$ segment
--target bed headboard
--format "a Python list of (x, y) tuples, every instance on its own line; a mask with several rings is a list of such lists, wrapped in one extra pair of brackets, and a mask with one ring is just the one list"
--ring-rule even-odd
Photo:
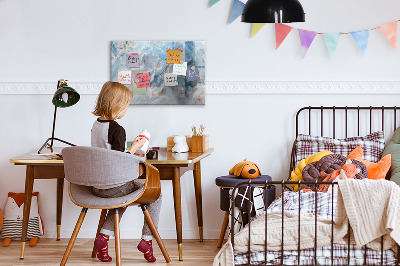
[[(296, 137), (300, 134), (305, 134), (317, 136), (323, 136), (335, 138), (342, 138), (358, 136), (362, 136), (380, 130), (384, 132), (385, 140), (389, 139), (398, 125), (397, 118), (399, 117), (396, 112), (400, 111), (400, 107), (393, 106), (389, 107), (384, 106), (378, 107), (372, 106), (366, 107), (356, 106), (331, 106), (327, 107), (321, 106), (318, 107), (312, 106), (300, 108), (296, 115)], [(291, 157), (290, 172), (296, 167), (295, 162), (295, 144), (294, 142)]]

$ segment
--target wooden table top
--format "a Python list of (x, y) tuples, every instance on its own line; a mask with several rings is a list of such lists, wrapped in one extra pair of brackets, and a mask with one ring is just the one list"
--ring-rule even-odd
[[(174, 153), (166, 150), (166, 148), (161, 148), (158, 153), (158, 160), (145, 160), (150, 164), (154, 165), (183, 164), (192, 164), (197, 162), (211, 154), (215, 149), (211, 148), (204, 152), (200, 152), (194, 153), (195, 152), (181, 153)], [(52, 152), (48, 149), (44, 148), (41, 155), (37, 154), (37, 150), (32, 151), (28, 153), (10, 159), (10, 163), (26, 165), (27, 164), (50, 164), (54, 165), (59, 164), (63, 164), (62, 158), (57, 155), (61, 153), (62, 147), (54, 147)], [(52, 153), (56, 154), (48, 155)]]

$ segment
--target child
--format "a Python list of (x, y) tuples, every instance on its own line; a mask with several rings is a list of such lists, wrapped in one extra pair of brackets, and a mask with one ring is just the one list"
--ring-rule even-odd
[[(126, 113), (132, 97), (132, 94), (127, 87), (117, 82), (106, 82), (103, 86), (97, 100), (96, 106), (93, 114), (100, 117), (93, 124), (91, 132), (91, 143), (93, 147), (98, 147), (125, 152), (125, 146), (126, 136), (124, 128), (118, 124), (115, 120), (123, 117)], [(108, 262), (113, 260), (108, 254), (108, 243), (109, 237), (114, 235), (114, 225), (113, 216), (116, 210), (109, 210), (99, 235), (94, 242), (95, 247), (97, 250), (97, 256), (99, 260)], [(145, 185), (139, 182), (135, 182), (136, 176), (132, 176), (132, 181), (118, 186), (102, 187), (93, 187), (92, 192), (97, 196), (105, 198), (120, 197), (131, 193), (139, 189)], [(142, 239), (137, 247), (139, 251), (144, 252), (144, 258), (150, 262), (155, 262), (156, 258), (153, 255), (152, 242), (152, 233), (146, 221), (145, 220), (142, 232)], [(161, 195), (156, 201), (147, 205), (149, 211), (156, 226), (158, 226), (159, 216), (162, 198)], [(140, 157), (146, 156), (134, 154), (145, 144), (146, 139), (142, 138), (136, 138), (132, 144), (128, 152), (134, 156), (138, 156), (138, 162), (145, 160)], [(117, 209), (121, 219), (126, 207)]]

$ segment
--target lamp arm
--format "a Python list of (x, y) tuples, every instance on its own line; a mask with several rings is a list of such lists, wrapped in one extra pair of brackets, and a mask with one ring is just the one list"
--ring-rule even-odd
[(52, 148), (53, 147), (53, 143), (55, 131), (56, 117), (57, 110), (57, 106), (56, 105), (54, 110), (53, 125), (52, 130), (51, 141), (50, 148)]
[[(53, 123), (52, 132), (51, 141), (50, 148), (54, 147), (53, 146), (53, 142), (55, 130), (56, 117), (57, 107), (56, 105), (54, 111)], [(57, 87), (56, 86), (56, 91), (58, 90), (61, 82), (61, 80), (58, 80)]]

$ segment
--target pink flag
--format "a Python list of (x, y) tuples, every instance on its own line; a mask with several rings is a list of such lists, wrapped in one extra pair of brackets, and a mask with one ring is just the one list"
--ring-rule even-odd
[(302, 57), (304, 58), (307, 52), (307, 51), (312, 43), (317, 33), (317, 32), (310, 31), (299, 29), (300, 43), (301, 41), (302, 51)]
[(398, 21), (392, 21), (394, 22), (387, 23), (378, 27), (393, 48), (394, 49), (396, 50), (397, 46), (397, 35), (398, 25)]
[(278, 49), (278, 48), (290, 32), (292, 29), (293, 28), (284, 24), (279, 23), (275, 23), (276, 39), (276, 49)]

